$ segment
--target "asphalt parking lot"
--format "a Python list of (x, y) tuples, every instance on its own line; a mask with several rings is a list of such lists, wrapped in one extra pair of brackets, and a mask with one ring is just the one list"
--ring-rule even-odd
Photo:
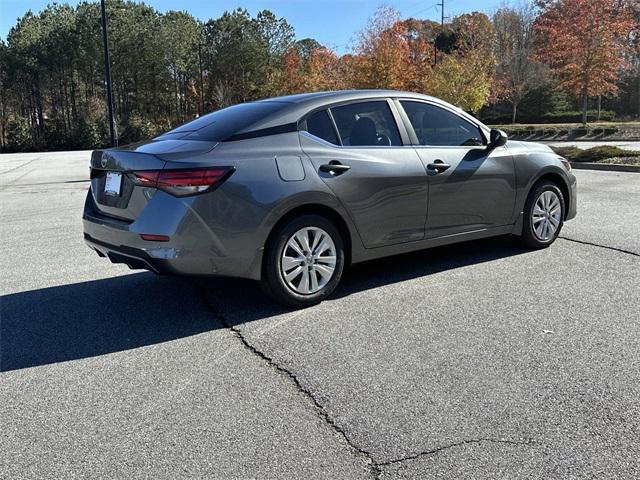
[(546, 251), (525, 251), (503, 238), (435, 249), (354, 266), (330, 301), (303, 311), (286, 310), (269, 302), (253, 282), (227, 279), (196, 280), (160, 277), (112, 265), (83, 245), (80, 215), (87, 187), (87, 152), (0, 155), (1, 288), (0, 349), (0, 478), (539, 478), (640, 478), (640, 174), (578, 170), (579, 192), (578, 218), (564, 226), (561, 239)]

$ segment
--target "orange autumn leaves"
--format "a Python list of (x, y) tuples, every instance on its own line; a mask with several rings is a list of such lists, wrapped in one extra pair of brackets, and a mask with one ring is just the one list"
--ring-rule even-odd
[[(354, 88), (384, 88), (422, 92), (440, 97), (468, 111), (474, 112), (491, 102), (506, 98), (505, 81), (499, 73), (502, 59), (496, 56), (496, 33), (493, 22), (483, 13), (473, 12), (455, 17), (450, 24), (443, 26), (429, 20), (400, 19), (398, 12), (388, 7), (381, 7), (358, 37), (352, 53), (340, 56), (323, 46), (302, 55), (294, 46), (285, 53), (279, 88), (283, 93)], [(524, 49), (516, 49), (527, 59), (549, 68), (545, 71), (556, 79), (558, 87), (577, 97), (616, 94), (618, 74), (626, 65), (625, 59), (633, 29), (638, 27), (639, 9), (636, 0), (537, 0), (538, 16), (534, 22), (534, 49), (529, 53)], [(438, 44), (437, 61), (433, 44)]]
[(560, 85), (568, 90), (588, 96), (617, 92), (617, 75), (621, 68), (625, 67), (624, 54), (628, 48), (625, 39), (630, 33), (635, 23), (631, 2), (616, 0), (570, 0), (550, 1), (542, 0), (537, 3), (542, 11), (536, 20), (535, 26), (540, 36), (538, 58), (549, 66), (560, 80)]
[[(451, 53), (438, 52), (438, 64), (434, 65), (434, 42), (440, 26), (433, 22), (413, 19), (401, 20), (396, 11), (387, 7), (380, 8), (360, 35), (352, 54), (339, 56), (326, 47), (316, 48), (308, 55), (303, 55), (294, 47), (288, 50), (284, 57), (281, 88), (284, 93), (352, 88), (384, 88), (436, 94), (469, 111), (476, 111), (486, 103), (489, 97), (492, 61), (485, 53), (490, 50), (491, 24), (485, 14), (475, 13), (463, 16), (476, 28), (472, 29), (474, 41), (466, 42), (467, 38), (460, 36), (460, 45), (455, 45)], [(478, 30), (477, 26), (488, 28), (484, 33)]]

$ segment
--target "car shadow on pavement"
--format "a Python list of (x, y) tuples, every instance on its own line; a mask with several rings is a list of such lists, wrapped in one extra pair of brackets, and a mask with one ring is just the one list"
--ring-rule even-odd
[[(419, 251), (366, 262), (355, 265), (346, 271), (340, 284), (328, 300), (344, 298), (354, 293), (380, 288), (384, 286), (470, 265), (479, 264), (529, 252), (516, 244), (512, 237), (498, 237), (489, 239), (462, 243)], [(213, 311), (222, 316), (229, 327), (264, 319), (295, 310), (274, 303), (262, 293), (256, 282), (238, 279), (212, 279), (201, 279), (198, 284), (209, 300)], [(381, 289), (380, 294), (385, 294)]]
[[(116, 277), (11, 294), (0, 297), (0, 372), (96, 356), (174, 340), (225, 327), (215, 305), (224, 301), (223, 311), (236, 313), (223, 319), (231, 326), (267, 318), (293, 310), (275, 304), (264, 295), (255, 281), (217, 278), (195, 280), (176, 277), (159, 277), (149, 273), (136, 273)], [(431, 249), (358, 264), (347, 271), (339, 287), (330, 298), (342, 298), (351, 294), (448, 270), (525, 253), (508, 238), (497, 238)]]
[(347, 296), (352, 293), (412, 279), (470, 265), (482, 263), (529, 252), (514, 241), (514, 237), (504, 236), (438, 247), (371, 261), (355, 265), (346, 272), (342, 282), (333, 297)]
[(156, 276), (150, 273), (135, 273), (111, 278), (46, 288), (6, 295), (0, 298), (0, 371), (5, 371), (95, 356), (178, 339), (222, 327), (203, 301), (202, 296), (195, 290), (187, 279)]

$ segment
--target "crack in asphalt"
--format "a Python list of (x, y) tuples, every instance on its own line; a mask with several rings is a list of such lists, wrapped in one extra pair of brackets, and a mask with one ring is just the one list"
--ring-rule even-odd
[(411, 460), (417, 459), (423, 456), (433, 455), (445, 450), (468, 444), (473, 444), (486, 442), (493, 443), (516, 445), (523, 446), (536, 444), (539, 443), (531, 439), (526, 439), (518, 441), (506, 439), (484, 438), (477, 439), (473, 439), (465, 440), (445, 445), (429, 450), (413, 454), (396, 459), (377, 463), (378, 468), (392, 465)]
[(622, 253), (631, 255), (636, 256), (640, 256), (640, 254), (635, 252), (615, 247), (604, 245), (598, 244), (591, 242), (580, 240), (575, 239), (562, 236), (558, 236), (558, 238), (569, 241), (581, 244), (598, 247), (619, 252)]
[(264, 361), (270, 366), (291, 380), (298, 391), (308, 398), (312, 402), (314, 409), (318, 414), (331, 429), (343, 438), (346, 443), (357, 455), (364, 458), (371, 471), (373, 478), (378, 478), (380, 474), (378, 464), (374, 461), (371, 453), (357, 446), (351, 441), (342, 427), (336, 423), (323, 406), (313, 394), (313, 393), (303, 386), (296, 374), (279, 364), (271, 357), (248, 342), (241, 330), (234, 326), (221, 314), (219, 309), (211, 302), (204, 288), (198, 286), (201, 295), (206, 306), (217, 319), (238, 338), (249, 351)]
[(317, 414), (334, 432), (338, 434), (355, 453), (359, 458), (363, 456), (370, 469), (373, 479), (379, 479), (382, 474), (382, 468), (388, 466), (419, 458), (423, 456), (432, 455), (448, 449), (464, 445), (485, 442), (518, 445), (529, 445), (537, 443), (532, 439), (517, 440), (486, 438), (464, 440), (425, 451), (386, 461), (375, 461), (372, 453), (356, 445), (349, 437), (346, 432), (331, 416), (310, 390), (305, 387), (295, 373), (279, 364), (271, 357), (250, 343), (243, 334), (241, 330), (231, 324), (221, 313), (218, 307), (210, 301), (205, 288), (196, 285), (207, 308), (235, 337), (239, 339), (245, 348), (292, 381), (297, 391), (309, 399), (312, 403)]
[(0, 175), (6, 174), (19, 169), (23, 167), (27, 166), (34, 162), (42, 159), (44, 157), (37, 157), (37, 158), (27, 161), (24, 163), (8, 169), (0, 172)]
[[(434, 455), (446, 450), (470, 444), (491, 443), (524, 446), (533, 445), (539, 443), (533, 439), (514, 440), (498, 438), (485, 438), (467, 439), (390, 460), (380, 461), (375, 461), (372, 453), (356, 445), (349, 437), (346, 432), (331, 416), (310, 390), (306, 388), (296, 374), (276, 362), (273, 358), (250, 343), (239, 328), (232, 325), (221, 313), (217, 306), (212, 303), (203, 287), (196, 285), (206, 306), (211, 312), (234, 336), (240, 340), (245, 348), (292, 381), (297, 391), (305, 396), (311, 401), (318, 416), (336, 433), (341, 437), (357, 456), (364, 458), (370, 469), (371, 474), (374, 479), (379, 479), (383, 472), (383, 468), (420, 458), (425, 456)], [(640, 256), (638, 253), (615, 247), (559, 236), (558, 238), (568, 241), (615, 251), (635, 256)]]

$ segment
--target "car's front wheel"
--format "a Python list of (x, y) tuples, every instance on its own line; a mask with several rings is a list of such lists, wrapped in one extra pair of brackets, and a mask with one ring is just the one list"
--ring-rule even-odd
[(533, 248), (544, 248), (552, 244), (558, 236), (562, 228), (565, 214), (565, 202), (561, 191), (555, 184), (549, 181), (541, 181), (531, 191), (525, 205), (523, 223), (522, 242), (526, 247)]
[(274, 232), (266, 246), (262, 283), (264, 289), (274, 300), (287, 305), (302, 307), (317, 304), (334, 291), (341, 277), (344, 266), (344, 246), (340, 233), (332, 222), (321, 216), (312, 214), (305, 214), (290, 220), (281, 226)]

